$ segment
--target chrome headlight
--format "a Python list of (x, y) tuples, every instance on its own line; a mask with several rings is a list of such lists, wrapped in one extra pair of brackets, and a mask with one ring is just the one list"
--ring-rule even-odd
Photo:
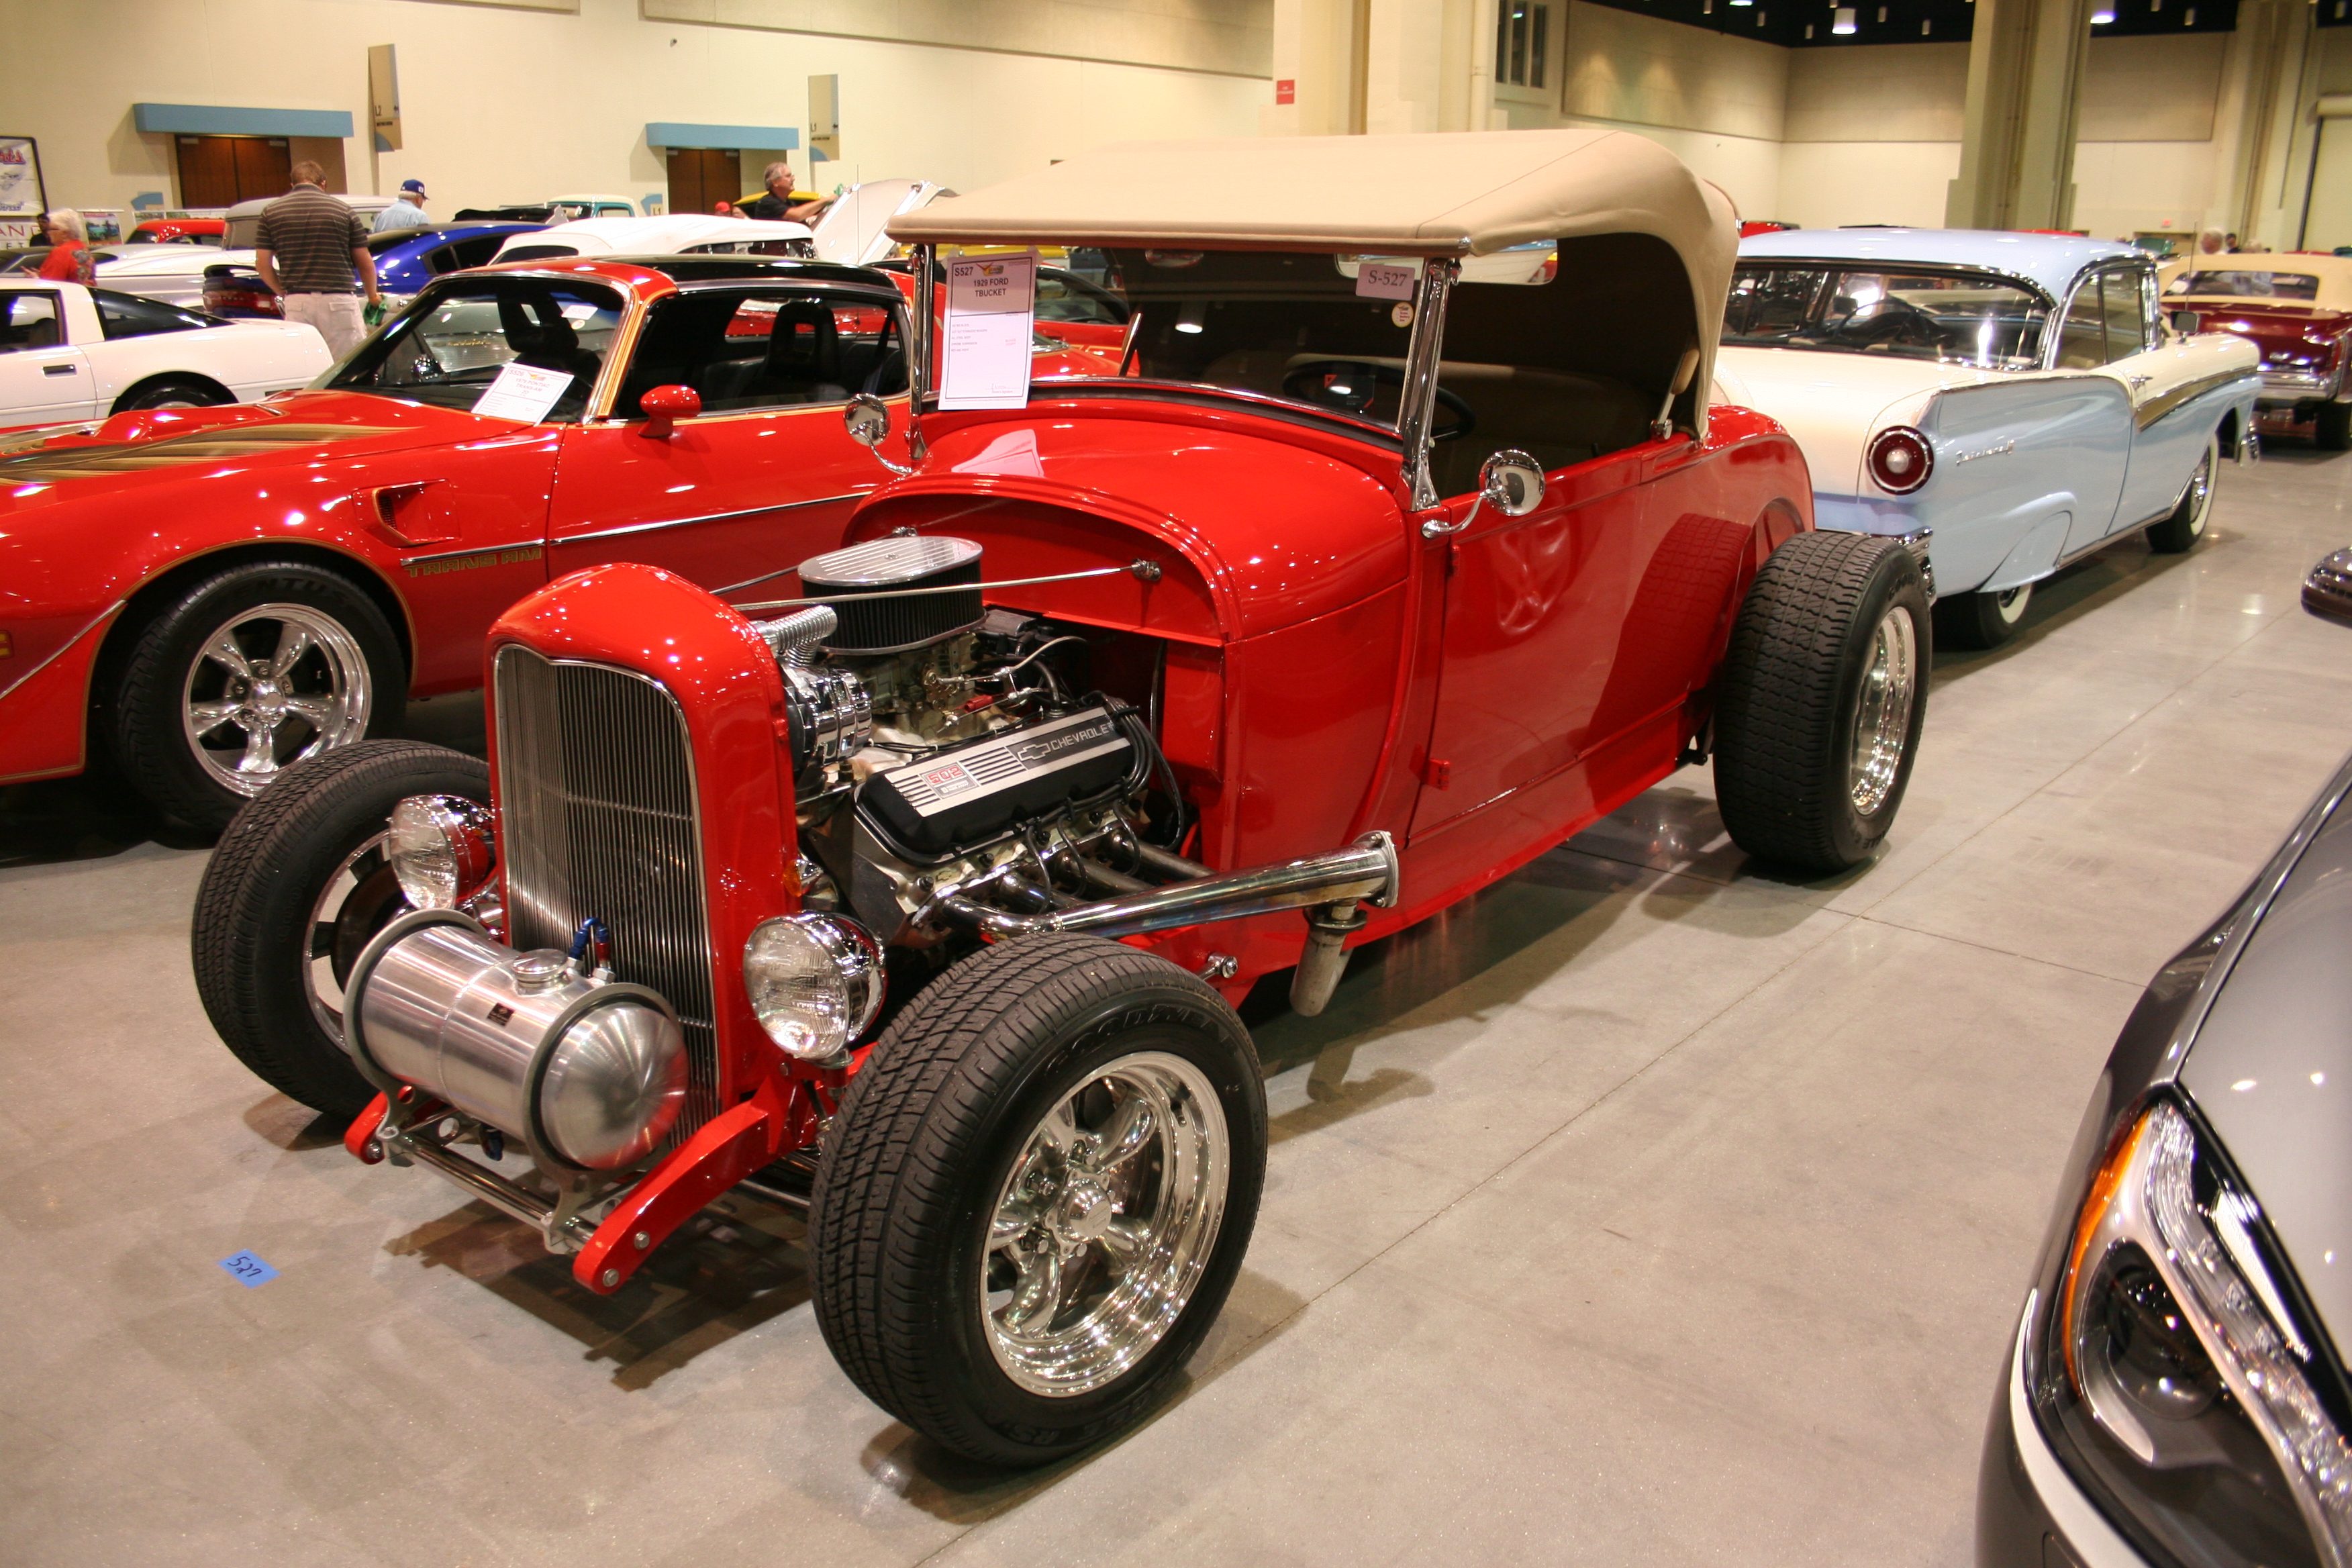
[(743, 952), (743, 975), (751, 1005), (765, 1030), (787, 1053), (802, 1060), (834, 1062), (872, 1022), (885, 998), (886, 984), (881, 946), (862, 925), (837, 914), (805, 912), (767, 920), (753, 929)]
[(2072, 1236), (2037, 1380), (2047, 1432), (2080, 1479), (2168, 1558), (2203, 1564), (2352, 1563), (2352, 1445), (2346, 1441), (2341, 1385), (2291, 1304), (2292, 1278), (2269, 1238), (2252, 1198), (2200, 1143), (2194, 1123), (2178, 1106), (2161, 1101), (2146, 1112), (2097, 1171)]
[(410, 903), (416, 908), (451, 908), (487, 879), (495, 864), (491, 814), (479, 804), (456, 795), (436, 795), (405, 797), (395, 805), (389, 820), (386, 850), (399, 885)]

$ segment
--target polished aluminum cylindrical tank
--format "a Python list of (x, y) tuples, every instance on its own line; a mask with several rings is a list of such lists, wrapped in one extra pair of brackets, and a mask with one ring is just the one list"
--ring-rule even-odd
[(525, 1141), (535, 1155), (578, 1168), (615, 1169), (642, 1159), (667, 1135), (684, 1106), (688, 1069), (684, 1036), (672, 1010), (657, 994), (638, 985), (594, 983), (572, 972), (556, 950), (520, 952), (491, 940), (473, 920), (459, 911), (430, 909), (403, 916), (374, 939), (354, 966), (346, 992), (346, 1042), (370, 1079), (412, 1085), (457, 1110)]

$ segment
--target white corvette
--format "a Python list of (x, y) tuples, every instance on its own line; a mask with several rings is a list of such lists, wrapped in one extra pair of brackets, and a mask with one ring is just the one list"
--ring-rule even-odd
[(151, 299), (60, 281), (0, 278), (0, 425), (26, 425), (100, 418), (126, 410), (255, 401), (276, 392), (304, 386), (332, 362), (320, 334), (306, 324), (277, 322), (231, 322)]

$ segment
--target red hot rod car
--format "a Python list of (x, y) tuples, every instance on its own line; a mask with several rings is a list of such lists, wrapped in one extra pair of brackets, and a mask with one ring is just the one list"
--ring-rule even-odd
[[(919, 386), (907, 463), (858, 507), (845, 547), (806, 560), (769, 602), (730, 607), (675, 573), (616, 564), (566, 576), (510, 608), (490, 633), (491, 764), (407, 742), (376, 742), (302, 765), (239, 815), (200, 892), (194, 963), (215, 1028), (260, 1077), (336, 1118), (359, 1159), (426, 1166), (540, 1230), (591, 1290), (618, 1289), (679, 1225), (730, 1190), (805, 1211), (818, 1321), (845, 1369), (880, 1405), (947, 1447), (994, 1462), (1040, 1461), (1137, 1420), (1220, 1309), (1253, 1229), (1266, 1153), (1261, 1068), (1231, 1003), (1279, 970), (1298, 1011), (1321, 1009), (1354, 947), (1461, 900), (1711, 749), (1725, 822), (1747, 849), (1810, 873), (1870, 856), (1897, 811), (1925, 707), (1927, 603), (1917, 561), (1899, 541), (1810, 530), (1808, 477), (1795, 443), (1766, 418), (1703, 402), (1736, 241), (1729, 204), (1648, 140), (1580, 131), (1121, 145), (894, 220), (927, 281), (942, 247), (1030, 242), (1101, 247), (1130, 321), (1125, 374), (1054, 382), (1012, 410), (940, 413)], [(1556, 244), (1557, 269), (1472, 283), (1481, 256)], [(889, 411), (866, 399), (844, 422), (878, 445)]]
[[(478, 685), (484, 634), (500, 610), (551, 576), (615, 559), (652, 563), (714, 591), (771, 573), (839, 541), (853, 504), (883, 476), (842, 429), (839, 405), (857, 392), (904, 398), (904, 359), (895, 281), (865, 269), (746, 257), (518, 266), (445, 277), (314, 388), (245, 407), (145, 411), (0, 441), (0, 783), (77, 773), (94, 738), (157, 805), (198, 825), (219, 826), (289, 763), (395, 724), (405, 699)], [(572, 377), (544, 412), (475, 406), (510, 363)]]

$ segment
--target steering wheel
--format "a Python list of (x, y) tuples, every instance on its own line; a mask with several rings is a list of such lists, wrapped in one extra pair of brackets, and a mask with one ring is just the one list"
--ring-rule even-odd
[(1907, 301), (1889, 296), (1865, 306), (1832, 330), (1830, 336), (1841, 342), (1893, 346), (1906, 344), (1940, 350), (1959, 341), (1958, 335), (1937, 321), (1932, 315)]
[[(1334, 358), (1304, 363), (1287, 371), (1280, 384), (1282, 394), (1318, 405), (1361, 415), (1370, 409), (1378, 384), (1388, 384), (1402, 393), (1405, 377), (1402, 368), (1366, 361)], [(1441, 385), (1434, 390), (1437, 402), (1455, 417), (1453, 423), (1433, 428), (1429, 435), (1433, 441), (1454, 441), (1469, 433), (1475, 426), (1475, 416), (1467, 402)]]

